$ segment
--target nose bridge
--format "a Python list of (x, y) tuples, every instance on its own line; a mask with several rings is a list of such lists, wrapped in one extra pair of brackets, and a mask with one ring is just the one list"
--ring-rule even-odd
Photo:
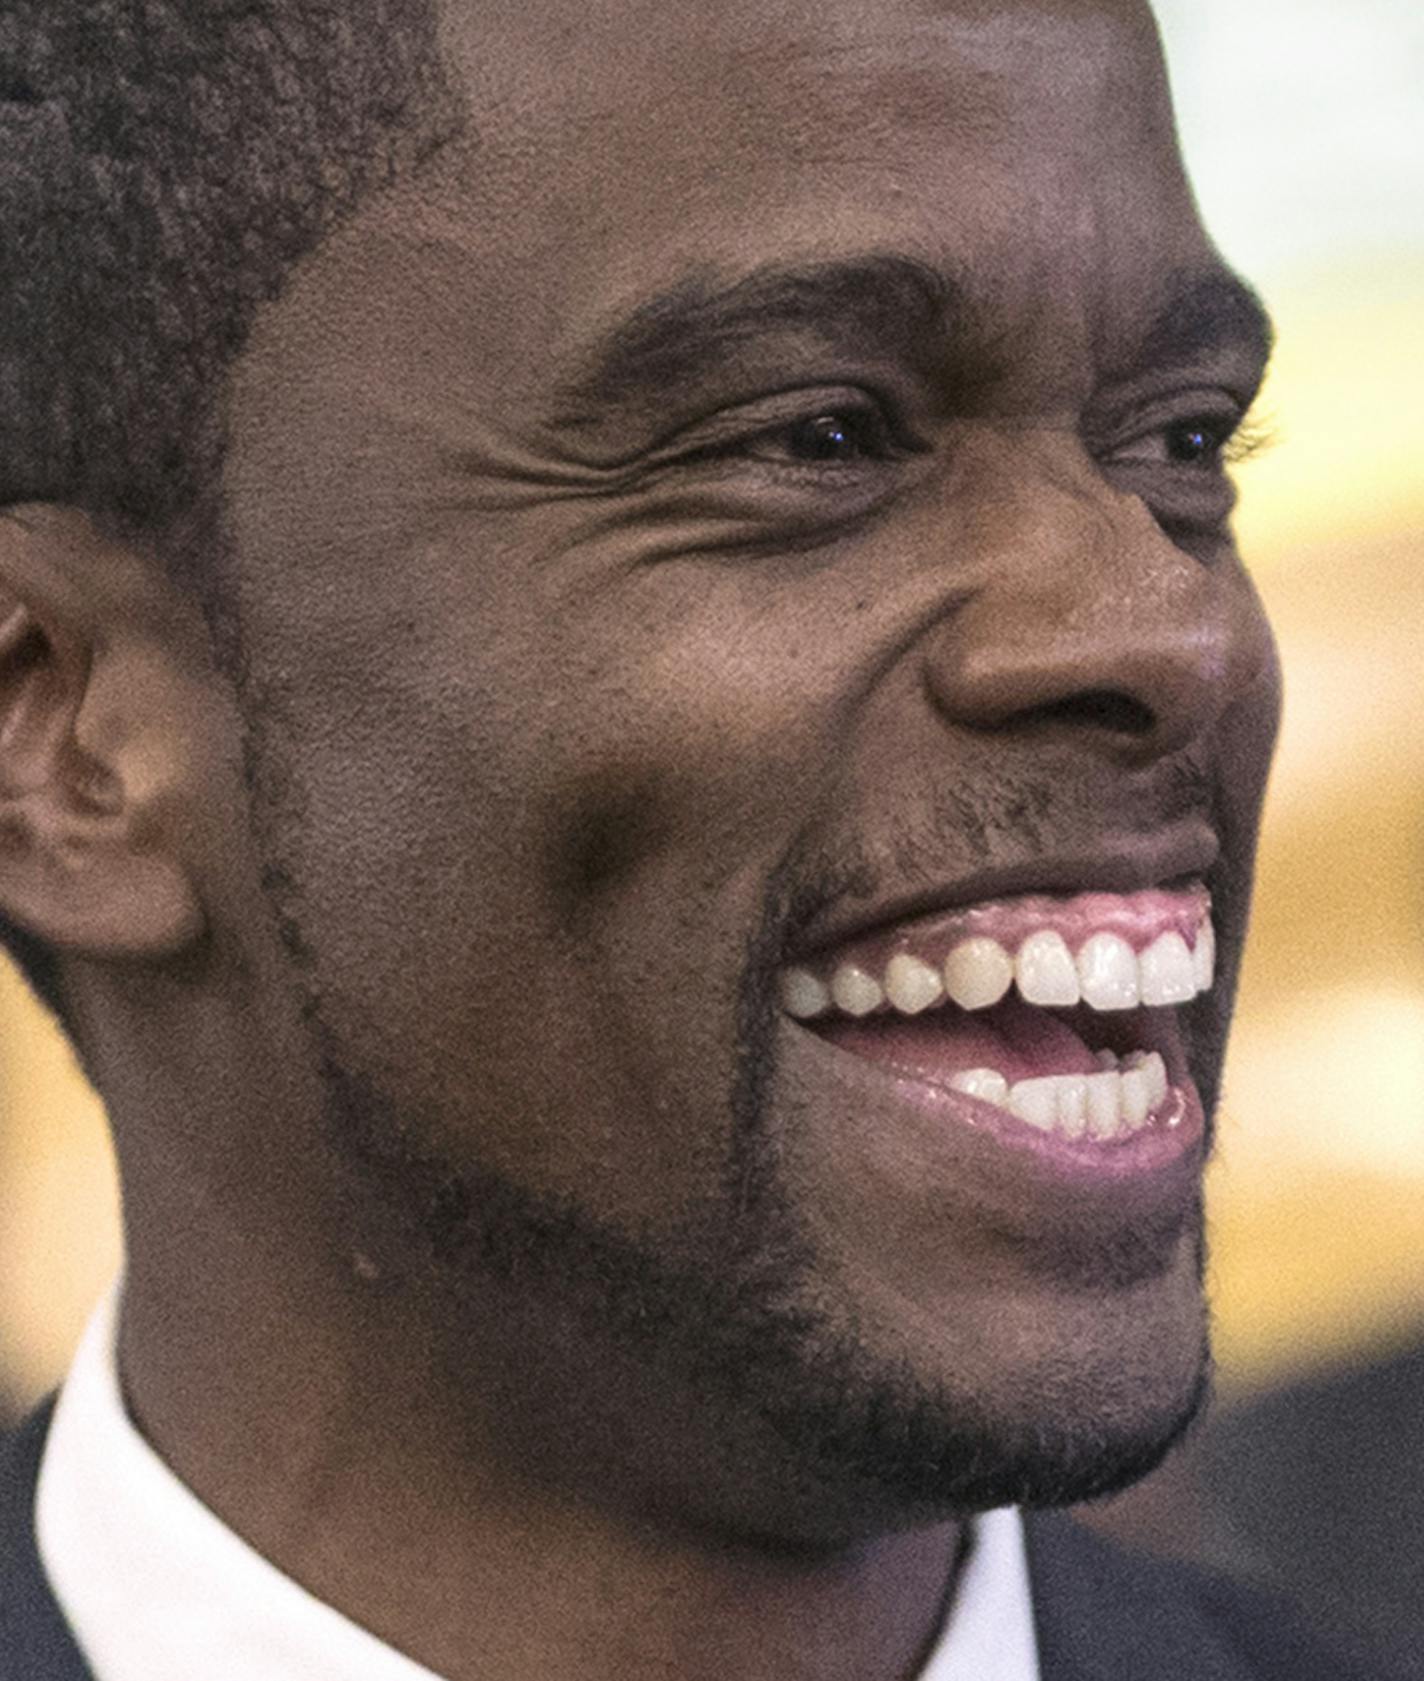
[(1114, 491), (1085, 458), (1080, 463), (1059, 453), (1037, 462), (1031, 481), (1020, 474), (1010, 490), (991, 497), (984, 517), (976, 522), (973, 573), (980, 586), (935, 640), (928, 678), (938, 706), (954, 721), (980, 728), (1071, 724), (1109, 740), (1124, 754), (1151, 757), (1180, 748), (1208, 727), (1255, 677), (1266, 657), (1269, 640), (1254, 597), (1234, 566), (1205, 562), (1174, 545), (1139, 498)]

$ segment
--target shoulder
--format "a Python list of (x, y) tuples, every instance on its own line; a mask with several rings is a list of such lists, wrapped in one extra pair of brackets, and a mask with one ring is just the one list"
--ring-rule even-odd
[(1214, 1518), (1250, 1552), (1268, 1561), (1308, 1604), (1356, 1611), (1405, 1647), (1424, 1648), (1424, 1452), (1419, 1451), (1424, 1413), (1424, 1343), (1423, 1338), (1410, 1347), (1386, 1352), (1369, 1362), (1302, 1378), (1284, 1387), (1217, 1410), (1196, 1446)]
[(34, 1519), (35, 1493), (53, 1402), (41, 1406), (17, 1431), (0, 1436), (0, 1681), (91, 1681), (45, 1578), (35, 1538)]
[(1204, 1569), (1121, 1548), (1057, 1513), (1027, 1514), (1026, 1531), (1045, 1681), (1071, 1677), (1172, 1675), (1180, 1681), (1277, 1681), (1424, 1681), (1424, 1671), (1374, 1653), (1354, 1631), (1315, 1625), (1306, 1612), (1283, 1594)]

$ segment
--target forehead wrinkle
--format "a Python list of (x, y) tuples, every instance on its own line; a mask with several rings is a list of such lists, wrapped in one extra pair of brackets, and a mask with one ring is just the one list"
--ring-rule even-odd
[(647, 401), (663, 402), (671, 389), (701, 382), (746, 360), (774, 337), (842, 353), (884, 355), (932, 365), (942, 361), (953, 339), (965, 337), (968, 306), (962, 281), (908, 255), (880, 253), (842, 261), (801, 264), (769, 263), (736, 280), (720, 284), (711, 273), (696, 274), (637, 305), (579, 358), (580, 368), (559, 388), (556, 425), (573, 430), (595, 424), (615, 410)]

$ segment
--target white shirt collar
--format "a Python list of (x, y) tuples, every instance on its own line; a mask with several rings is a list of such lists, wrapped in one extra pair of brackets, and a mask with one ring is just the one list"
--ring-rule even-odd
[(961, 1571), (949, 1617), (939, 1644), (921, 1675), (920, 1681), (1040, 1681), (1023, 1523), (1017, 1509), (1005, 1508), (986, 1513), (974, 1523), (969, 1554)]
[[(58, 1402), (41, 1466), (36, 1515), (38, 1549), (53, 1590), (97, 1681), (302, 1681), (439, 1681), (438, 1677), (315, 1597), (257, 1553), (208, 1509), (148, 1446), (125, 1412), (118, 1381), (116, 1354), (117, 1286), (92, 1317)], [(947, 1627), (920, 1681), (1039, 1681), (1022, 1524), (1016, 1512), (1004, 1509), (978, 1520)]]

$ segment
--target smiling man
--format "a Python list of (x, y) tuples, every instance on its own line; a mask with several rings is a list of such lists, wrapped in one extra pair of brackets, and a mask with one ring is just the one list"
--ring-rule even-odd
[(854, 1678), (1349, 1675), (1246, 1600), (1115, 1557), (1053, 1516), (1019, 1516), (1119, 1487), (1153, 1467), (1200, 1407), (1207, 1379), (1200, 1192), (1278, 696), (1272, 641), (1230, 538), (1226, 454), (1263, 375), (1269, 327), (1200, 228), (1179, 160), (1151, 16), (1127, 0), (736, 0), (714, 7), (635, 0), (391, 0), (335, 11), (318, 0), (11, 2), (0, 26), (5, 301), (0, 472), (0, 896), (13, 947), (59, 1012), (109, 1108), (125, 1191), (126, 1268), (61, 1393), (9, 1450), (0, 1675), (123, 1681), (583, 1677)]

